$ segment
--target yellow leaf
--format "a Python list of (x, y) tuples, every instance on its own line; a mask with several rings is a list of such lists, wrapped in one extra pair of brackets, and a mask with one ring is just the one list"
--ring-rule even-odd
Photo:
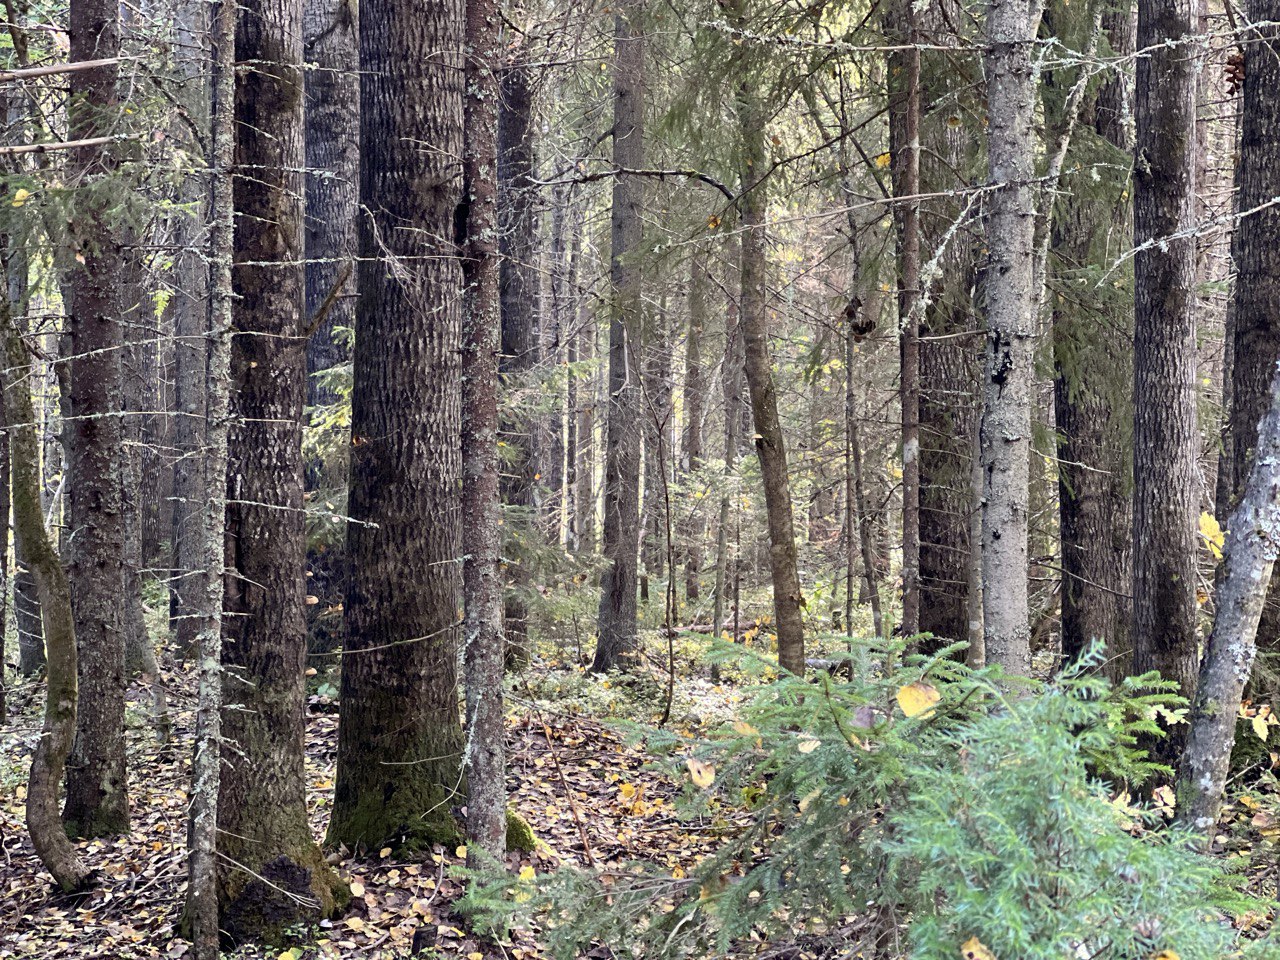
[(972, 937), (961, 946), (962, 957), (966, 960), (996, 960), (994, 953), (988, 948), (976, 937)]
[(1225, 542), (1225, 534), (1216, 518), (1208, 512), (1202, 512), (1199, 521), (1199, 532), (1215, 559), (1222, 559), (1222, 552)]
[(23, 187), (15, 191), (11, 204), (14, 208), (23, 206), (26, 201), (31, 196), (31, 192)]
[(1251, 719), (1251, 724), (1253, 731), (1258, 738), (1265, 742), (1268, 737), (1268, 732), (1269, 728), (1265, 716), (1258, 715)]
[(694, 784), (702, 789), (707, 789), (714, 783), (716, 771), (713, 764), (704, 762), (692, 757), (686, 758), (686, 764)]
[(751, 736), (756, 735), (760, 732), (754, 726), (744, 721), (739, 720), (734, 722), (732, 727), (735, 732), (742, 736)]
[(940, 694), (936, 688), (922, 681), (917, 681), (900, 688), (897, 693), (897, 702), (907, 717), (913, 717), (929, 713), (940, 700)]
[(465, 845), (461, 845), (456, 848), (455, 853), (456, 856), (461, 859), (465, 859), (467, 855), (467, 848)]
[(364, 895), (365, 891), (364, 885), (357, 881), (353, 881), (350, 885), (350, 891), (353, 897), (361, 897)]
[(345, 919), (345, 925), (350, 929), (357, 932), (361, 931), (364, 927), (364, 923), (363, 919), (357, 916), (353, 916)]
[(536, 872), (532, 866), (527, 865), (522, 867), (519, 873), (519, 879), (522, 881), (529, 882), (535, 880)]
[(1151, 960), (1180, 960), (1180, 955), (1175, 951), (1167, 948), (1152, 956)]
[(482, 952), (475, 951), (467, 954), (467, 960), (484, 960), (484, 956)]
[(384, 859), (390, 855), (393, 849), (389, 847), (385, 847), (380, 850), (379, 857)]
[(814, 790), (798, 801), (798, 808), (801, 813), (805, 813), (811, 804), (821, 793), (821, 789), (819, 788)]
[(797, 750), (802, 754), (809, 754), (815, 751), (822, 744), (817, 740), (808, 738), (800, 741)]
[(300, 949), (295, 947), (284, 951), (279, 954), (278, 960), (299, 960), (301, 953)]
[(891, 163), (891, 154), (887, 152), (879, 155), (874, 158), (875, 166), (879, 169), (885, 169), (889, 167)]

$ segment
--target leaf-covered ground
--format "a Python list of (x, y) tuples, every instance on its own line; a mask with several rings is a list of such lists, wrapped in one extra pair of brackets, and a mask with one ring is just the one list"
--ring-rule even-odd
[[(169, 746), (160, 746), (150, 730), (148, 693), (133, 688), (128, 710), (132, 833), (127, 837), (78, 843), (82, 856), (100, 875), (96, 888), (78, 899), (56, 895), (32, 848), (24, 827), (25, 776), (38, 729), (41, 689), (31, 684), (11, 691), (10, 725), (0, 730), (0, 958), (144, 958), (185, 956), (189, 945), (176, 935), (186, 886), (185, 826), (193, 702), (178, 673), (166, 672), (175, 732)], [(585, 706), (571, 697), (559, 704), (517, 695), (510, 706), (508, 736), (510, 805), (531, 824), (540, 842), (536, 853), (509, 857), (513, 873), (527, 867), (541, 873), (563, 862), (605, 865), (640, 859), (659, 863), (676, 872), (715, 846), (720, 827), (678, 820), (672, 801), (682, 787), (648, 765), (644, 751), (627, 743), (614, 726), (588, 714), (612, 710), (608, 689), (577, 681), (570, 670), (561, 675), (579, 690), (599, 689), (598, 698)], [(350, 909), (306, 938), (306, 948), (289, 957), (407, 957), (414, 939), (433, 941), (437, 956), (534, 958), (541, 956), (534, 932), (520, 931), (502, 945), (471, 936), (451, 908), (463, 889), (453, 872), (465, 851), (438, 849), (428, 857), (409, 862), (389, 856), (359, 859), (334, 853), (330, 857), (354, 893)], [(309, 697), (307, 744), (308, 797), (316, 837), (323, 837), (333, 788), (337, 706), (325, 696)], [(734, 693), (702, 681), (680, 684), (685, 716), (728, 716)], [(235, 956), (280, 958), (279, 950), (243, 950)]]

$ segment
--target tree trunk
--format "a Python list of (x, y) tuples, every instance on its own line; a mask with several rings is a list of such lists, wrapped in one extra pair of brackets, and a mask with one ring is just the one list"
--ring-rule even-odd
[(464, 655), (466, 700), (467, 862), (474, 870), (490, 866), (504, 855), (506, 846), (506, 808), (503, 685), (504, 650), (501, 557), (501, 510), (497, 440), (499, 426), (498, 399), (501, 328), (497, 202), (497, 141), (501, 18), (499, 0), (466, 0), (466, 89), (463, 157), (465, 228), (461, 260), (467, 297), (462, 332), (462, 504), (464, 603)]
[[(1133, 672), (1156, 670), (1177, 683), (1183, 696), (1194, 697), (1197, 671), (1197, 640), (1195, 631), (1196, 545), (1195, 536), (1199, 488), (1196, 458), (1198, 442), (1195, 389), (1195, 242), (1190, 232), (1194, 225), (1195, 62), (1185, 41), (1195, 34), (1191, 0), (1138, 0), (1137, 49), (1151, 51), (1137, 62), (1135, 112), (1137, 141), (1133, 182), (1135, 265), (1134, 381)], [(1184, 733), (1177, 725), (1154, 747), (1158, 758), (1173, 761), (1180, 755)]]
[(1032, 120), (1035, 100), (1031, 55), (1039, 20), (1038, 0), (990, 0), (986, 21), (987, 51), (985, 61), (989, 108), (988, 155), (989, 178), (995, 189), (988, 199), (987, 242), (990, 265), (987, 272), (987, 335), (981, 439), (983, 474), (983, 607), (986, 659), (1013, 674), (1029, 675), (1031, 665), (1027, 574), (1028, 538), (1028, 475), (1031, 432), (1030, 411), (1035, 325), (1035, 296), (1032, 287), (1034, 256), (1034, 217), (1032, 185), (1036, 142)]
[[(1178, 780), (1178, 820), (1213, 839), (1235, 739), (1239, 705), (1255, 659), (1255, 640), (1280, 542), (1280, 366), (1276, 367), (1270, 391), (1271, 404), (1256, 432), (1256, 451), (1241, 500), (1229, 521), (1224, 552), (1226, 570), (1215, 596), (1215, 622), (1200, 669), (1199, 682)], [(1280, 240), (1273, 228), (1267, 239), (1273, 245)], [(1259, 44), (1258, 51), (1274, 57), (1265, 44)], [(1243, 294), (1243, 284), (1237, 286), (1237, 298)]]
[(289, 925), (333, 914), (339, 882), (311, 836), (306, 810), (304, 757), (306, 640), (304, 566), (305, 549), (301, 433), (305, 391), (303, 189), (302, 0), (251, 0), (242, 10), (236, 33), (236, 61), (259, 65), (236, 76), (235, 270), (231, 372), (234, 389), (228, 456), (223, 642), (224, 737), (232, 747), (224, 754), (218, 801), (219, 897), (222, 931), (236, 944), (247, 940), (282, 943)]
[(667, 547), (664, 533), (667, 521), (664, 495), (665, 485), (662, 464), (669, 463), (672, 446), (673, 392), (672, 377), (673, 363), (670, 316), (667, 309), (667, 297), (662, 295), (658, 306), (646, 311), (645, 348), (642, 367), (643, 389), (641, 416), (644, 440), (643, 520), (642, 553), (646, 578), (661, 579), (666, 575), (665, 562)]
[[(191, 619), (197, 624), (198, 682), (188, 830), (188, 885), (184, 919), (193, 945), (193, 960), (220, 960), (217, 832), (222, 752), (221, 712), (223, 707), (222, 620), (226, 566), (226, 484), (220, 482), (210, 485), (202, 514), (193, 510), (189, 518), (200, 521), (202, 569), (209, 572), (200, 582), (205, 593), (184, 593)], [(200, 333), (207, 364), (204, 383), (194, 383), (208, 421), (194, 425), (206, 442), (207, 476), (221, 479), (227, 476), (234, 291), (233, 276), (235, 216), (233, 186), (235, 155), (235, 38), (238, 6), (230, 0), (221, 0), (214, 8), (207, 44), (211, 66), (207, 162), (210, 173), (207, 213), (210, 232), (206, 278), (210, 305), (205, 324), (192, 319), (192, 334)], [(194, 38), (206, 49), (206, 34), (199, 30)]]
[[(641, 270), (635, 261), (641, 240), (644, 190), (640, 178), (620, 174), (613, 179), (611, 226), (610, 277), (612, 289), (607, 382), (608, 400), (605, 460), (601, 595), (593, 670), (598, 673), (628, 665), (637, 648), (637, 567), (639, 543), (639, 488), (642, 398), (639, 379), (642, 344)], [(645, 42), (640, 23), (644, 10), (641, 0), (626, 0), (615, 15), (613, 160), (616, 168), (637, 169), (644, 166)]]
[(739, 123), (745, 151), (741, 182), (745, 192), (740, 202), (743, 228), (741, 266), (741, 321), (745, 350), (745, 369), (756, 433), (754, 438), (765, 493), (773, 599), (780, 667), (801, 676), (805, 671), (804, 634), (801, 610), (804, 603), (799, 579), (786, 448), (779, 415), (769, 346), (766, 248), (766, 185), (756, 177), (766, 168), (763, 125), (751, 91), (739, 88)]
[[(1232, 242), (1236, 273), (1234, 303), (1233, 359), (1230, 383), (1229, 431), (1232, 438), (1230, 504), (1235, 505), (1256, 455), (1259, 421), (1271, 404), (1271, 381), (1280, 352), (1280, 328), (1275, 321), (1275, 305), (1280, 294), (1280, 250), (1275, 246), (1280, 210), (1268, 204), (1280, 191), (1280, 148), (1275, 139), (1280, 110), (1275, 93), (1280, 83), (1280, 59), (1275, 46), (1280, 33), (1273, 27), (1254, 27), (1240, 40), (1244, 53), (1244, 76), (1236, 206), (1239, 213)], [(1257, 644), (1269, 650), (1280, 642), (1280, 602), (1274, 589), (1263, 611)], [(1247, 23), (1267, 23), (1280, 19), (1280, 3), (1275, 0), (1251, 0)]]
[(92, 882), (93, 877), (70, 842), (58, 809), (59, 788), (76, 727), (77, 699), (77, 649), (69, 588), (63, 568), (45, 530), (40, 501), (39, 459), (34, 412), (29, 388), (31, 363), (6, 298), (4, 310), (5, 362), (3, 371), (4, 409), (12, 426), (9, 431), (15, 528), (26, 545), (28, 559), (36, 579), (47, 624), (48, 678), (43, 726), (31, 764), (26, 813), (27, 827), (38, 856), (63, 892), (75, 891)]
[[(125, 268), (112, 209), (87, 197), (74, 225), (72, 243), (83, 268), (73, 270), (69, 279), (68, 330), (70, 343), (69, 408), (72, 420), (63, 427), (70, 434), (67, 485), (70, 501), (71, 553), (67, 573), (72, 593), (78, 647), (79, 695), (75, 744), (67, 766), (65, 820), (71, 835), (94, 837), (126, 833), (129, 827), (124, 731), (125, 693), (124, 660), (125, 645), (120, 600), (124, 586), (123, 467), (120, 283)], [(113, 63), (72, 73), (68, 134), (73, 139), (91, 139), (110, 127), (119, 108), (116, 87), (118, 66)], [(116, 0), (76, 0), (70, 11), (70, 61), (116, 57), (120, 49), (119, 7)], [(84, 148), (69, 155), (76, 176), (112, 176), (114, 163), (109, 149)]]
[[(501, 370), (506, 391), (521, 411), (503, 425), (504, 443), (513, 454), (505, 468), (502, 485), (503, 503), (515, 509), (508, 511), (508, 555), (520, 558), (529, 555), (538, 527), (536, 481), (538, 462), (535, 417), (529, 412), (540, 356), (538, 302), (539, 278), (534, 260), (536, 232), (531, 80), (528, 65), (518, 61), (500, 71), (498, 143), (501, 333)], [(523, 593), (530, 587), (524, 563), (510, 564), (511, 581), (505, 597), (506, 638), (514, 663), (528, 660), (528, 609)]]
[[(305, 324), (315, 326), (307, 343), (307, 405), (334, 403), (337, 395), (316, 375), (351, 360), (344, 338), (335, 336), (336, 328), (355, 326), (355, 273), (353, 266), (358, 243), (359, 111), (358, 6), (349, 0), (305, 0), (303, 7), (305, 86), (306, 215)], [(345, 481), (345, 463), (335, 464), (333, 476), (323, 478), (323, 486), (339, 486)]]
[[(920, 297), (920, 200), (909, 199), (894, 205), (899, 279), (898, 312), (900, 355), (899, 389), (901, 413), (902, 485), (902, 634), (909, 637), (921, 630), (920, 565), (920, 475), (919, 471), (920, 363), (918, 302)], [(890, 55), (891, 94), (889, 116), (894, 196), (901, 198), (916, 198), (920, 192), (920, 51), (916, 43), (915, 11), (910, 0), (901, 0), (892, 7), (891, 28), (904, 48)]]
[(462, 149), (464, 4), (448, 0), (423, 8), (406, 0), (366, 0), (360, 11), (361, 119), (361, 251), (354, 372), (346, 621), (336, 790), (327, 843), (357, 850), (386, 846), (416, 848), (461, 839), (451, 806), (462, 801), (462, 737), (457, 694), (461, 538), (459, 508), (460, 358), (461, 279), (455, 244), (455, 215), (462, 197), (457, 161)]
[[(32, 677), (38, 674), (46, 663), (42, 615), (35, 576), (32, 565), (32, 553), (22, 536), (22, 528), (14, 522), (14, 571), (13, 594), (14, 618), (19, 657), (19, 673), (25, 677)], [(25, 313), (27, 302), (27, 260), (23, 249), (13, 249), (7, 267), (10, 304), (18, 306), (20, 312)], [(23, 333), (23, 324), (15, 317), (14, 322)], [(37, 436), (37, 474), (39, 470), (38, 441)]]
[(702, 341), (705, 335), (711, 280), (708, 269), (706, 249), (698, 248), (690, 261), (689, 304), (689, 321), (686, 345), (683, 396), (684, 425), (681, 443), (685, 509), (683, 532), (685, 560), (685, 597), (690, 602), (699, 599), (703, 541), (706, 531), (706, 518), (703, 511), (699, 474), (703, 465), (703, 425), (707, 386), (702, 363)]
[[(1053, 220), (1051, 244), (1052, 282), (1059, 289), (1052, 306), (1056, 424), (1059, 437), (1059, 520), (1062, 558), (1062, 655), (1065, 663), (1075, 659), (1095, 640), (1104, 641), (1121, 677), (1127, 673), (1131, 619), (1132, 479), (1127, 443), (1132, 383), (1131, 354), (1132, 302), (1094, 279), (1097, 264), (1113, 263), (1127, 249), (1128, 238), (1120, 226), (1129, 222), (1127, 157), (1133, 146), (1125, 119), (1131, 115), (1132, 92), (1125, 77), (1117, 72), (1084, 101), (1081, 117), (1090, 125), (1074, 134), (1074, 155), (1084, 163), (1067, 177)], [(1111, 50), (1122, 56), (1133, 51), (1134, 37), (1131, 12), (1123, 9), (1103, 16)], [(1103, 195), (1091, 180), (1099, 166), (1104, 172)]]

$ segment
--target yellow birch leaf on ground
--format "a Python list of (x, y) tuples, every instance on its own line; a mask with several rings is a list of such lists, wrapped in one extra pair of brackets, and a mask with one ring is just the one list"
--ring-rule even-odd
[(815, 751), (822, 744), (817, 739), (807, 738), (800, 741), (797, 750), (802, 754), (809, 754)]
[(931, 685), (920, 681), (902, 686), (898, 691), (896, 697), (899, 705), (907, 717), (915, 717), (929, 712), (941, 699), (940, 694), (936, 688)]
[(365, 891), (364, 885), (357, 881), (353, 881), (349, 886), (350, 891), (353, 897), (361, 897), (364, 895)]
[(976, 937), (972, 937), (962, 945), (961, 949), (963, 960), (997, 960), (992, 951), (988, 948)]
[(1267, 740), (1269, 727), (1266, 721), (1266, 717), (1262, 715), (1256, 715), (1251, 720), (1251, 726), (1256, 736), (1261, 740), (1265, 742)]
[(1152, 955), (1151, 960), (1181, 960), (1180, 956), (1175, 950), (1167, 949), (1159, 952), (1159, 953)]
[(536, 870), (531, 866), (527, 865), (522, 867), (519, 873), (519, 878), (521, 881), (530, 882), (534, 880), (536, 876)]
[(347, 918), (344, 922), (346, 926), (350, 929), (357, 932), (363, 929), (364, 925), (363, 919), (357, 916)]
[(463, 845), (457, 847), (455, 851), (456, 856), (461, 859), (465, 859), (467, 855), (467, 847), (464, 845)]
[(707, 789), (713, 784), (716, 772), (713, 764), (707, 763), (689, 756), (686, 760), (686, 765), (689, 771), (693, 783), (701, 789)]

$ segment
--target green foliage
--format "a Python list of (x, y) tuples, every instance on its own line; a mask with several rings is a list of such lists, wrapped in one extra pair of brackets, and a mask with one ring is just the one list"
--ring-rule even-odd
[[(648, 743), (675, 781), (685, 784), (680, 812), (725, 837), (717, 853), (674, 875), (650, 863), (597, 873), (565, 868), (516, 889), (506, 875), (473, 886), (468, 906), (499, 927), (535, 918), (554, 956), (569, 958), (596, 941), (623, 955), (666, 957), (724, 955), (748, 937), (783, 938), (830, 932), (837, 917), (869, 917), (869, 935), (907, 924), (914, 957), (955, 957), (966, 939), (976, 936), (1000, 957), (1066, 957), (1066, 947), (1083, 944), (1090, 954), (1111, 943), (1110, 956), (1148, 957), (1169, 946), (1185, 960), (1230, 956), (1236, 934), (1220, 917), (1230, 889), (1216, 863), (1189, 852), (1186, 835), (1155, 829), (1155, 813), (1109, 801), (1105, 779), (1137, 784), (1161, 771), (1138, 750), (1138, 740), (1177, 719), (1182, 702), (1155, 675), (1133, 678), (1114, 688), (1096, 674), (1098, 651), (1050, 686), (1012, 680), (994, 669), (972, 671), (955, 659), (956, 645), (930, 657), (908, 654), (901, 642), (860, 641), (847, 666), (806, 680), (787, 675), (755, 688), (739, 719), (697, 742), (670, 730), (646, 731)], [(729, 647), (745, 669), (767, 677), (776, 665)]]
[(914, 911), (909, 934), (914, 959), (952, 960), (959, 945), (974, 936), (998, 957), (1055, 960), (1068, 956), (1149, 957), (1170, 950), (1186, 960), (1229, 956), (1235, 933), (1210, 907), (1219, 864), (1190, 851), (1191, 837), (1176, 830), (1153, 831), (1135, 827), (1135, 819), (1150, 826), (1155, 815), (1150, 810), (1134, 811), (1109, 801), (1103, 785), (1089, 777), (1090, 754), (1111, 749), (1115, 711), (1087, 694), (1097, 691), (1094, 684), (1070, 681), (959, 726), (950, 737), (962, 750), (959, 762), (939, 764), (918, 756), (908, 766), (908, 801), (890, 817), (889, 857), (911, 867), (906, 893)]

